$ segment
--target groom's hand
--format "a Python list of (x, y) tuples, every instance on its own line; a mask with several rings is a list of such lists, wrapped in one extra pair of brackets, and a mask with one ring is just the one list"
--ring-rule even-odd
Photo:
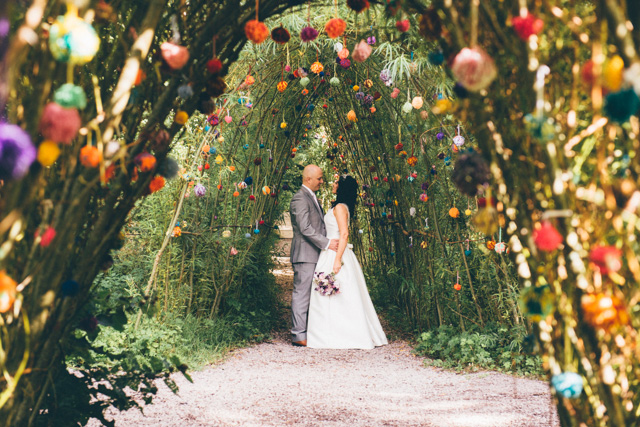
[(331, 239), (330, 242), (328, 249), (333, 251), (336, 252), (337, 252), (339, 244), (339, 240), (337, 239)]

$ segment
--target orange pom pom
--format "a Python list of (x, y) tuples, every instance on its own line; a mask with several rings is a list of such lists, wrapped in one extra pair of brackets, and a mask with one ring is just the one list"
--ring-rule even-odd
[(341, 36), (345, 31), (347, 25), (345, 21), (339, 18), (335, 18), (330, 20), (329, 20), (325, 26), (325, 31), (329, 37), (333, 39)]
[(15, 300), (17, 293), (16, 289), (18, 284), (12, 278), (8, 276), (4, 270), (0, 270), (0, 313), (4, 313), (8, 311), (12, 306)]
[(163, 188), (165, 184), (165, 180), (162, 176), (158, 175), (151, 180), (151, 181), (149, 185), (149, 189), (150, 193), (153, 193)]
[(288, 85), (289, 84), (285, 81), (281, 81), (277, 84), (277, 88), (280, 93), (283, 93), (286, 89)]
[(256, 20), (251, 20), (246, 23), (245, 28), (245, 33), (247, 38), (256, 44), (260, 44), (266, 40), (269, 36), (269, 31), (265, 24)]
[(459, 211), (456, 207), (452, 207), (449, 211), (449, 215), (453, 218), (457, 218), (460, 216), (460, 212)]
[(152, 170), (156, 164), (156, 158), (149, 153), (145, 152), (140, 154), (136, 157), (134, 161), (136, 165), (137, 165), (141, 172), (148, 172)]
[(80, 152), (80, 161), (83, 166), (91, 168), (94, 168), (98, 166), (102, 158), (101, 154), (97, 148), (93, 146), (84, 146)]
[(245, 84), (249, 86), (254, 84), (255, 82), (255, 78), (250, 75), (247, 75), (245, 79)]

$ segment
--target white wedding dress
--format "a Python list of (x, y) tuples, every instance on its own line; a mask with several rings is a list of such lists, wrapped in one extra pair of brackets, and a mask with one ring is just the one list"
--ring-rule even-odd
[[(349, 244), (342, 257), (343, 265), (336, 278), (340, 286), (340, 293), (325, 297), (313, 289), (316, 287), (312, 283), (307, 329), (307, 347), (314, 348), (347, 349), (371, 349), (388, 343), (370, 298), (361, 266), (352, 250)], [(337, 252), (330, 250), (322, 250), (315, 271), (328, 273), (332, 271)], [(339, 239), (339, 228), (332, 208), (324, 217), (328, 239)]]

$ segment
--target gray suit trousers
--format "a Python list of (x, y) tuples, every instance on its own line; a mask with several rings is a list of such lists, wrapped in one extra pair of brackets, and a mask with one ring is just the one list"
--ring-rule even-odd
[(292, 342), (302, 341), (307, 339), (307, 320), (310, 301), (310, 296), (314, 271), (315, 271), (316, 263), (301, 262), (303, 263), (293, 263), (294, 277), (292, 299), (291, 305), (292, 311)]

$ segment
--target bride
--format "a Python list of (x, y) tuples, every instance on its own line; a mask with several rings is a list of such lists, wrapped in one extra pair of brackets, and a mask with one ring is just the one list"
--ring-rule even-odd
[(332, 193), (336, 195), (336, 199), (324, 218), (328, 239), (339, 239), (338, 251), (323, 250), (319, 257), (315, 272), (334, 273), (340, 289), (339, 293), (329, 296), (325, 296), (314, 290), (316, 284), (312, 285), (307, 331), (307, 347), (314, 348), (352, 349), (371, 349), (388, 343), (370, 298), (362, 270), (352, 250), (352, 245), (347, 243), (349, 232), (349, 220), (355, 213), (358, 185), (355, 179), (345, 174), (333, 183)]

